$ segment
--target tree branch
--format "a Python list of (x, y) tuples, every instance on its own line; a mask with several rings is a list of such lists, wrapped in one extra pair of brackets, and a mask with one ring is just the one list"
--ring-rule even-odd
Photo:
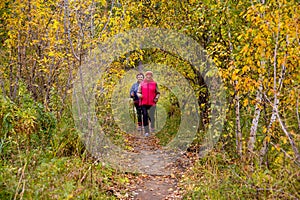
[(296, 112), (298, 124), (298, 128), (300, 132), (300, 123), (299, 108), (299, 94), (300, 96), (299, 90), (297, 96), (296, 108)]
[(289, 141), (289, 142), (291, 145), (294, 153), (296, 157), (296, 161), (299, 162), (300, 162), (300, 157), (299, 152), (297, 146), (296, 146), (291, 134), (288, 131), (285, 124), (284, 123), (281, 119), (280, 114), (279, 116), (278, 110), (276, 110), (276, 114), (277, 116), (282, 129), (287, 137), (288, 137)]
[(76, 53), (74, 49), (71, 37), (71, 34), (69, 24), (67, 18), (69, 18), (69, 4), (68, 0), (64, 0), (64, 7), (65, 11), (64, 20), (65, 31), (67, 35), (68, 40), (70, 44), (71, 50), (75, 58), (79, 61), (80, 61), (80, 59)]

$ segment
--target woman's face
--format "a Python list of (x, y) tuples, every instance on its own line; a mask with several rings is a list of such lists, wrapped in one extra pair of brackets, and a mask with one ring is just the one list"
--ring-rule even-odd
[(144, 77), (142, 75), (138, 75), (137, 78), (138, 81), (142, 81)]
[(147, 74), (146, 77), (147, 80), (151, 80), (152, 78), (152, 74)]

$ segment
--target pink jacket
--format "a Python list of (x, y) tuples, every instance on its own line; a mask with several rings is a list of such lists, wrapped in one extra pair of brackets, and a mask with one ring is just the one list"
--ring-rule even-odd
[(140, 105), (150, 105), (152, 106), (156, 104), (156, 101), (155, 103), (154, 99), (159, 97), (159, 93), (160, 94), (158, 90), (157, 83), (153, 80), (149, 81), (145, 80), (140, 84), (139, 88), (138, 93), (142, 94), (142, 99), (141, 97)]

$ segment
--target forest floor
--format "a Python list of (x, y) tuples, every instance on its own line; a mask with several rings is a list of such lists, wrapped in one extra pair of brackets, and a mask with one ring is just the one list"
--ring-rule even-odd
[[(179, 183), (184, 175), (185, 171), (192, 167), (192, 166), (197, 159), (197, 154), (194, 152), (185, 152), (174, 160), (170, 161), (170, 159), (167, 167), (162, 168), (155, 165), (165, 158), (152, 156), (151, 152), (158, 151), (163, 148), (159, 145), (159, 140), (153, 135), (146, 137), (139, 132), (132, 134), (128, 134), (126, 139), (127, 143), (132, 149), (135, 153), (146, 152), (150, 152), (148, 156), (143, 160), (141, 165), (146, 166), (146, 169), (144, 168), (143, 172), (136, 175), (128, 174), (129, 183), (126, 189), (126, 195), (119, 198), (122, 199), (149, 200), (165, 200), (182, 199), (184, 192), (180, 187)], [(147, 167), (149, 167), (149, 171), (147, 173)]]

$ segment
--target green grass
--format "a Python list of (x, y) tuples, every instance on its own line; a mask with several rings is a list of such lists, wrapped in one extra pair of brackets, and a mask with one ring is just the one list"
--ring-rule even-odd
[(238, 159), (232, 159), (226, 152), (214, 152), (203, 159), (198, 161), (196, 165), (187, 173), (181, 183), (181, 186), (187, 190), (184, 199), (298, 199), (300, 196), (299, 192), (300, 187), (299, 178), (299, 168), (293, 164), (289, 166), (273, 166), (272, 169), (247, 164), (243, 161)]
[(18, 162), (1, 162), (1, 172), (0, 199), (13, 199), (14, 197), (26, 199), (70, 199), (73, 197), (80, 199), (116, 199), (112, 196), (107, 194), (108, 186), (114, 184), (108, 177), (112, 176), (111, 170), (104, 167), (99, 164), (93, 164), (91, 160), (87, 161), (83, 161), (78, 157), (53, 157), (43, 156), (41, 151), (39, 155), (31, 155), (22, 157)]

